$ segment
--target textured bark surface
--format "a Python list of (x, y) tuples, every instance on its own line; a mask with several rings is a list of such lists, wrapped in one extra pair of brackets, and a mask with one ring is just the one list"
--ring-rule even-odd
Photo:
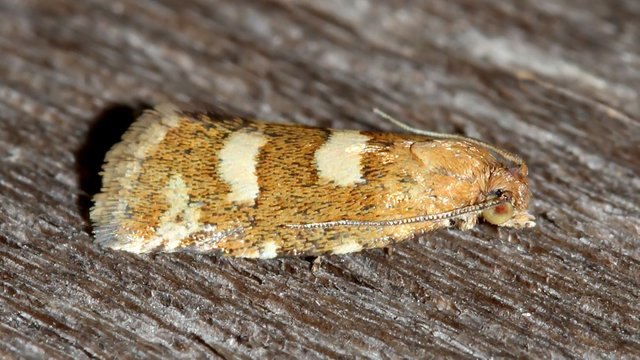
[[(146, 1), (2, 0), (0, 10), (0, 357), (104, 358), (109, 357), (181, 358), (340, 357), (347, 355), (375, 358), (424, 357), (603, 357), (640, 356), (640, 10), (637, 0), (547, 0), (273, 1), (251, 0), (219, 1)], [(319, 270), (311, 273), (309, 259), (295, 258), (255, 261), (186, 254), (135, 255), (102, 249), (93, 243), (88, 220), (89, 199), (99, 186), (98, 170), (106, 150), (113, 144), (143, 106), (168, 101), (186, 102), (196, 106), (219, 105), (264, 118), (341, 128), (392, 129), (369, 111), (374, 105), (418, 127), (481, 138), (521, 154), (529, 163), (538, 227), (523, 231), (503, 231), (484, 224), (469, 232), (442, 231), (395, 246), (391, 255), (379, 250), (325, 258)]]

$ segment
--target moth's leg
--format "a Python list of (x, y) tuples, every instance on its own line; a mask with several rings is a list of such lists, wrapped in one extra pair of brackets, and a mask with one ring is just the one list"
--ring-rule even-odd
[(317, 256), (312, 262), (311, 268), (311, 272), (314, 274), (315, 274), (321, 270), (322, 270), (322, 266), (323, 256)]

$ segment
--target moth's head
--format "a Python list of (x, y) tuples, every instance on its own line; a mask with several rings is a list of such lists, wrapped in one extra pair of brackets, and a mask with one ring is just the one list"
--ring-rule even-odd
[(486, 209), (482, 213), (482, 217), (488, 222), (497, 226), (519, 228), (527, 228), (535, 226), (535, 219), (533, 215), (529, 214), (527, 210), (531, 196), (527, 178), (528, 170), (526, 164), (522, 164), (514, 167), (502, 166), (492, 169), (491, 173), (489, 177), (486, 190), (480, 196), (480, 201), (484, 201), (499, 198), (504, 200), (500, 205)]

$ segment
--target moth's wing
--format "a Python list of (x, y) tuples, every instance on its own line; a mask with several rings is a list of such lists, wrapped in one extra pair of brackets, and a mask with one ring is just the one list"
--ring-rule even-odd
[(255, 220), (245, 225), (241, 237), (220, 240), (216, 246), (232, 256), (267, 258), (279, 255), (305, 255), (340, 254), (381, 247), (408, 239), (424, 232), (447, 226), (448, 222), (437, 222), (419, 223), (396, 226), (366, 226), (294, 227), (289, 225), (317, 223), (350, 219), (359, 220), (385, 220), (422, 215), (436, 210), (429, 209), (424, 203), (426, 188), (415, 181), (415, 173), (423, 165), (411, 156), (411, 139), (391, 134), (376, 134), (334, 130), (327, 133), (319, 131), (298, 129), (299, 134), (290, 134), (279, 130), (276, 138), (262, 148), (257, 173), (261, 181), (260, 192), (255, 208), (243, 210)]
[[(170, 105), (162, 105), (153, 110), (147, 111), (136, 120), (123, 136), (122, 141), (113, 146), (105, 157), (101, 192), (94, 196), (94, 205), (90, 212), (95, 240), (103, 246), (140, 253), (156, 250), (171, 249), (181, 246), (184, 239), (195, 243), (205, 236), (211, 239), (227, 237), (232, 234), (231, 229), (201, 228), (196, 218), (201, 212), (201, 199), (193, 193), (190, 185), (196, 177), (207, 175), (194, 173), (192, 160), (199, 157), (206, 162), (208, 151), (212, 151), (226, 136), (245, 125), (243, 120), (232, 118), (216, 121), (205, 114), (189, 114), (181, 112)], [(205, 163), (198, 168), (210, 169), (217, 164)], [(212, 184), (214, 193), (216, 184)]]
[(132, 125), (123, 138), (107, 155), (104, 168), (102, 193), (96, 195), (91, 214), (97, 241), (105, 246), (134, 252), (175, 251), (221, 252), (233, 256), (268, 258), (288, 254), (348, 253), (404, 240), (416, 234), (441, 227), (441, 223), (430, 223), (380, 227), (344, 226), (325, 228), (291, 228), (286, 225), (348, 219), (377, 220), (419, 215), (436, 212), (424, 203), (430, 188), (415, 181), (415, 173), (421, 165), (410, 153), (411, 137), (389, 134), (378, 134), (277, 125), (237, 119), (213, 119), (205, 114), (179, 112), (172, 108), (160, 108), (145, 114)]

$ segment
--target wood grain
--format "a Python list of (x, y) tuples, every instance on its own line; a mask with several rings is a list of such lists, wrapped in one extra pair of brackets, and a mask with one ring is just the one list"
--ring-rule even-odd
[[(0, 7), (0, 358), (387, 358), (474, 357), (599, 358), (640, 357), (640, 2), (609, 0), (472, 1), (468, 0), (347, 1), (263, 1), (5, 0)], [(478, 137), (521, 154), (529, 163), (538, 227), (523, 231), (499, 231), (486, 224), (471, 232), (443, 231), (395, 246), (391, 255), (379, 250), (325, 258), (318, 271), (312, 273), (309, 259), (293, 258), (269, 261), (254, 261), (185, 254), (140, 256), (102, 249), (93, 243), (88, 220), (89, 199), (99, 186), (98, 170), (106, 152), (143, 107), (166, 101), (188, 103), (195, 107), (219, 106), (263, 118), (341, 128), (392, 129), (369, 111), (374, 105), (418, 127)]]

